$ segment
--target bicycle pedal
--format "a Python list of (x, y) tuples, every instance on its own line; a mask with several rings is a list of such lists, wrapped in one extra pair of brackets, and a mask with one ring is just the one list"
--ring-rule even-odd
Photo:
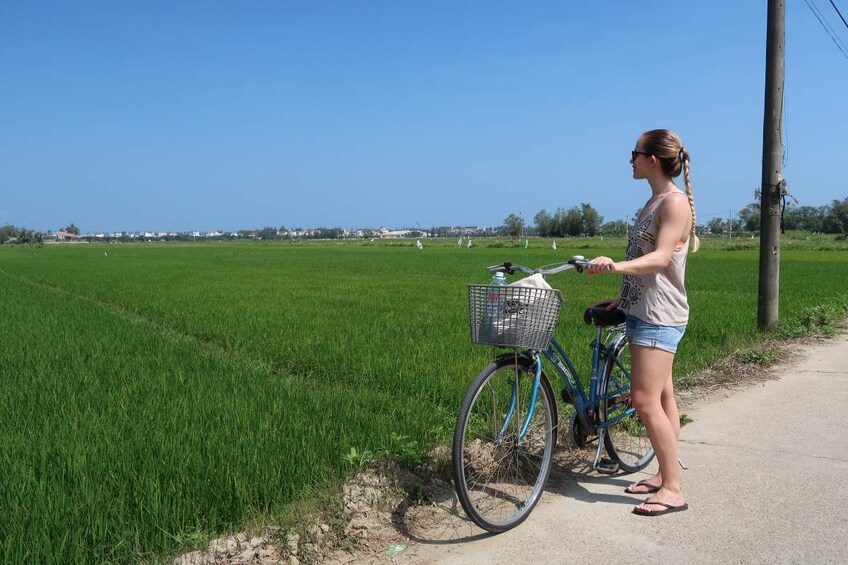
[(601, 459), (597, 465), (595, 465), (595, 471), (602, 474), (613, 474), (618, 472), (620, 468), (619, 463), (608, 459)]

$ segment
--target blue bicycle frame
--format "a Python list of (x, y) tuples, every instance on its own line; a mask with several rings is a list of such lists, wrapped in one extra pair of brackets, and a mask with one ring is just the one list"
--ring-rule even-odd
[[(588, 396), (581, 385), (579, 375), (565, 350), (556, 339), (552, 338), (548, 348), (541, 352), (555, 368), (569, 394), (585, 430), (598, 435), (598, 447), (592, 466), (596, 469), (600, 462), (604, 447), (603, 437), (607, 428), (621, 420), (632, 415), (635, 410), (632, 406), (614, 418), (603, 422), (596, 422), (595, 411), (600, 399), (598, 379), (602, 368), (611, 360), (629, 378), (629, 370), (615, 357), (614, 352), (625, 337), (620, 326), (608, 328), (606, 338), (602, 339), (603, 328), (596, 325), (596, 338), (594, 343), (592, 365)], [(530, 356), (535, 362), (535, 372), (529, 408), (518, 439), (523, 440), (534, 414), (537, 395), (541, 380), (542, 364), (540, 351), (528, 350)], [(503, 436), (515, 412), (517, 397), (518, 384), (517, 379), (513, 384), (513, 392), (505, 419), (499, 435)], [(612, 398), (627, 390), (623, 387), (606, 393), (606, 398)]]

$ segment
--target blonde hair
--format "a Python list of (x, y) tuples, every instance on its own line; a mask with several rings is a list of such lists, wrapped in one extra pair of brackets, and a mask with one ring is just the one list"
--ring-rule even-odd
[(657, 157), (664, 173), (671, 178), (679, 176), (682, 172), (684, 176), (685, 193), (689, 201), (692, 217), (691, 237), (692, 241), (692, 252), (699, 250), (700, 242), (696, 234), (696, 214), (692, 186), (690, 178), (690, 158), (688, 150), (684, 147), (678, 135), (668, 129), (656, 129), (645, 132), (642, 136), (643, 142), (642, 147), (645, 152)]

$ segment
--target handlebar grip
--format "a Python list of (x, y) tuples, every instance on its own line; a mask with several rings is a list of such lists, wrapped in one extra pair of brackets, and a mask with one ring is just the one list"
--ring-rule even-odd
[[(576, 270), (581, 273), (591, 264), (591, 262), (581, 258), (580, 259), (574, 258), (570, 259), (567, 263), (574, 265)], [(610, 272), (613, 266), (610, 265), (604, 265), (604, 272)]]
[(584, 256), (580, 255), (575, 255), (570, 258), (567, 262), (568, 263), (575, 266), (575, 271), (576, 269), (578, 273), (582, 273), (584, 269), (589, 263)]
[(487, 267), (487, 270), (492, 273), (501, 272), (511, 275), (515, 272), (513, 266), (512, 268), (512, 263), (508, 262), (504, 262), (504, 263)]

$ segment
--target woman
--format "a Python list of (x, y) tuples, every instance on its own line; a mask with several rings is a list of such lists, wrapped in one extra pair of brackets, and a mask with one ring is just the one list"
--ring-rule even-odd
[[(653, 495), (632, 510), (637, 514), (651, 516), (686, 510), (688, 506), (682, 493), (678, 464), (679, 412), (674, 398), (672, 367), (676, 350), (687, 326), (689, 310), (684, 283), (685, 265), (690, 238), (695, 252), (699, 244), (695, 231), (695, 211), (690, 178), (689, 155), (676, 133), (659, 128), (642, 134), (631, 154), (633, 178), (647, 180), (653, 194), (643, 207), (629, 241), (626, 261), (616, 262), (606, 256), (593, 259), (588, 269), (591, 274), (614, 273), (624, 274), (618, 306), (627, 311), (626, 333), (631, 346), (632, 402), (645, 426), (659, 463), (659, 472), (648, 479), (630, 485), (624, 490), (631, 494), (649, 494)], [(684, 173), (685, 193), (680, 191), (672, 180)]]

